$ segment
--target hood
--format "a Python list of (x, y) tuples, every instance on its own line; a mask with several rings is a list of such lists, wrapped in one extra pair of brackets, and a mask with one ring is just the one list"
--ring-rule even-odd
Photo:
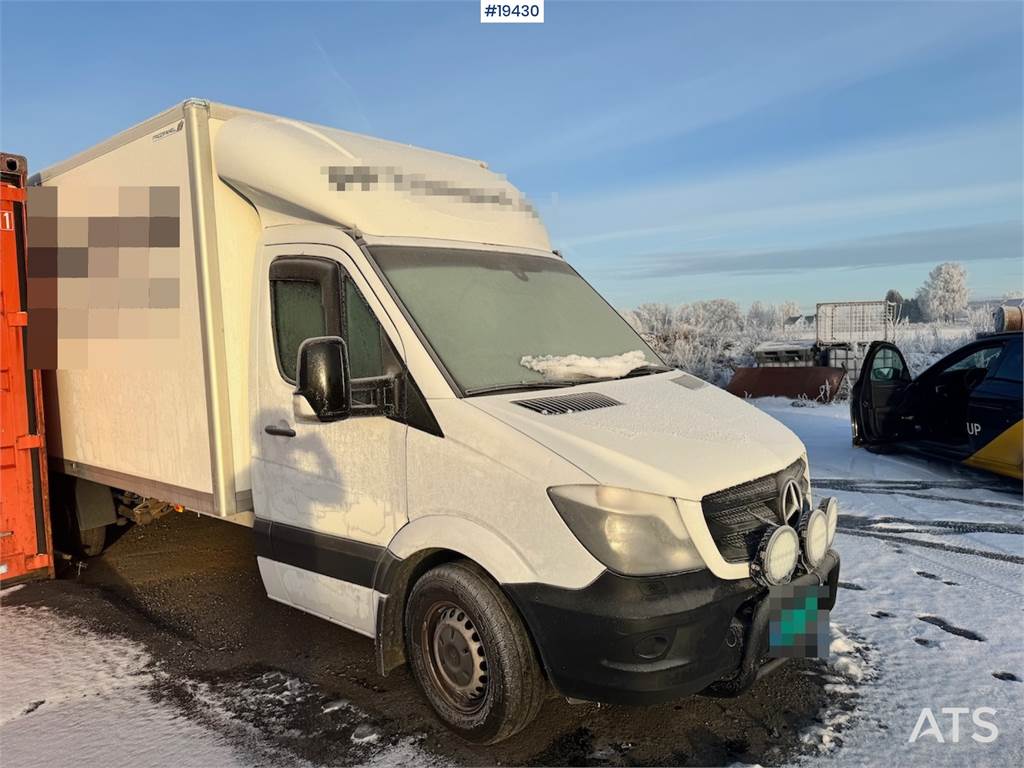
[[(697, 501), (705, 495), (783, 469), (806, 452), (801, 441), (787, 427), (745, 401), (688, 374), (674, 372), (615, 381), (587, 383), (560, 389), (468, 398), (463, 400), (533, 439), (583, 470), (601, 484), (630, 488)], [(572, 396), (577, 398), (586, 393), (602, 394), (620, 404), (564, 413), (538, 413), (516, 402)]]

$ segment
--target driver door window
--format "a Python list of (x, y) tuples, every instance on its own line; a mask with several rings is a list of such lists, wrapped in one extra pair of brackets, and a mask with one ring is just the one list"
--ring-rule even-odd
[(294, 385), (298, 348), (304, 340), (317, 336), (340, 335), (345, 341), (348, 348), (351, 378), (356, 379), (385, 375), (385, 358), (381, 326), (349, 275), (337, 263), (326, 260), (306, 257), (280, 257), (272, 263), (270, 277), (273, 335), (278, 367), (282, 377)]
[(326, 335), (326, 323), (320, 285), (310, 281), (281, 279), (271, 282), (274, 322), (274, 338), (280, 372), (285, 379), (293, 383), (296, 376), (297, 350), (305, 339)]
[(907, 378), (902, 357), (893, 349), (883, 348), (876, 353), (872, 365), (870, 376), (871, 382), (896, 382)]

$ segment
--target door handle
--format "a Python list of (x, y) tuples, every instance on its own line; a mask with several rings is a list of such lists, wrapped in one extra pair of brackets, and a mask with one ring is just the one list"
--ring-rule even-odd
[(266, 425), (264, 431), (268, 434), (276, 436), (289, 437), (295, 437), (296, 433), (293, 429), (287, 426), (270, 425)]

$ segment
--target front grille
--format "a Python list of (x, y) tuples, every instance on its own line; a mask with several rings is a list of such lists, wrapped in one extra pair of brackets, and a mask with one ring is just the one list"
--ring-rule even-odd
[(571, 395), (561, 395), (512, 401), (513, 403), (543, 415), (558, 415), (622, 405), (622, 403), (603, 394), (591, 392), (583, 392)]
[(702, 509), (711, 534), (724, 559), (729, 562), (749, 561), (754, 555), (766, 527), (782, 523), (780, 511), (780, 492), (788, 479), (797, 479), (807, 499), (808, 489), (804, 477), (805, 465), (801, 458), (780, 472), (758, 478), (705, 496), (702, 502)]

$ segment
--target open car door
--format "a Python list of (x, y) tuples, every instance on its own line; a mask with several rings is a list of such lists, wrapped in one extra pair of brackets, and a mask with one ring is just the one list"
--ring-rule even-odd
[(910, 372), (902, 353), (891, 343), (876, 340), (870, 346), (863, 362), (860, 375), (852, 390), (851, 403), (851, 422), (854, 445), (880, 445), (898, 440), (903, 437), (903, 420), (899, 418), (897, 407), (904, 401), (906, 393), (912, 382)]

